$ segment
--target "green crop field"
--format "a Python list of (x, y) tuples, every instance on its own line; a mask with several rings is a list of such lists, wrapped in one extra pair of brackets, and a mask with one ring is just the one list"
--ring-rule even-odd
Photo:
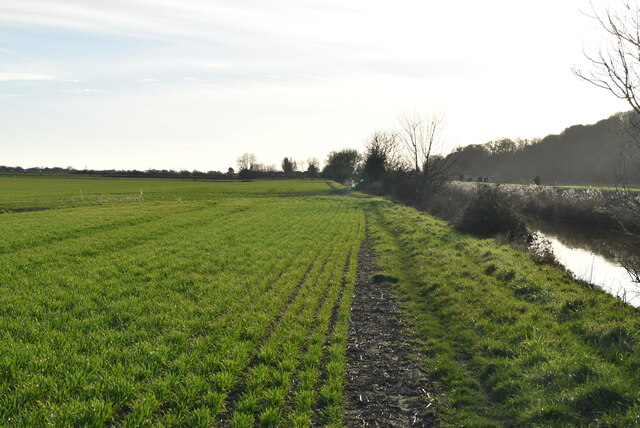
[(445, 223), (415, 210), (355, 192), (348, 194), (334, 183), (317, 181), (208, 182), (174, 180), (0, 177), (0, 426), (341, 426), (344, 422), (348, 327), (360, 246), (368, 233), (375, 256), (375, 274), (396, 288), (408, 327), (417, 335), (420, 345), (416, 359), (428, 373), (428, 389), (437, 395), (436, 413), (441, 426), (635, 426), (640, 420), (640, 312), (599, 289), (577, 281), (559, 267), (497, 243), (460, 234)]
[(354, 203), (328, 195), (330, 188), (323, 182), (210, 183), (150, 180), (18, 179), (0, 178), (0, 206), (8, 212), (0, 216), (0, 424), (29, 426), (54, 425), (166, 425), (205, 426), (228, 421), (232, 426), (273, 425), (281, 422), (299, 426), (341, 422), (345, 343), (349, 304), (354, 283), (357, 252), (364, 233), (364, 212)]
[(292, 181), (230, 182), (214, 182), (159, 179), (70, 178), (8, 178), (0, 177), (0, 210), (5, 211), (37, 210), (51, 208), (82, 206), (93, 204), (105, 205), (105, 203), (116, 202), (155, 201), (159, 202), (182, 201), (201, 201), (232, 197), (236, 198), (247, 197), (312, 194), (328, 194), (330, 189), (324, 181)]

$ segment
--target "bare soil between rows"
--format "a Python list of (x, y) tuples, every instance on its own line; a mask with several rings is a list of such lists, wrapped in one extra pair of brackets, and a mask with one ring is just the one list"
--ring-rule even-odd
[(371, 239), (367, 236), (358, 254), (358, 271), (352, 303), (347, 353), (345, 424), (350, 427), (364, 426), (379, 427), (427, 427), (436, 426), (437, 398), (435, 386), (418, 362), (419, 345), (415, 337), (408, 330), (400, 309), (395, 288), (391, 283), (393, 279), (374, 274), (375, 266)]

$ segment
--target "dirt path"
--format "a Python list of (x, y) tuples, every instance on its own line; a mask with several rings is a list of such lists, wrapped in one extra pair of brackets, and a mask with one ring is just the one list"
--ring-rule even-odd
[(371, 241), (367, 236), (360, 250), (358, 258), (358, 273), (352, 305), (347, 354), (347, 370), (345, 424), (350, 427), (364, 426), (385, 427), (435, 426), (436, 396), (433, 387), (426, 374), (415, 361), (418, 349), (415, 339), (404, 329), (394, 288), (390, 285), (388, 278), (380, 277), (370, 280), (374, 270), (374, 264)]

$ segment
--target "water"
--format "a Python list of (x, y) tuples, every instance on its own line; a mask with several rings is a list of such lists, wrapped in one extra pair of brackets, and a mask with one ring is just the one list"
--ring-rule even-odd
[(625, 238), (618, 234), (564, 224), (547, 223), (539, 221), (531, 221), (531, 229), (550, 242), (556, 259), (568, 270), (578, 278), (598, 286), (615, 296), (617, 296), (635, 306), (640, 308), (640, 284), (634, 283), (630, 275), (617, 261), (623, 254), (622, 245)]

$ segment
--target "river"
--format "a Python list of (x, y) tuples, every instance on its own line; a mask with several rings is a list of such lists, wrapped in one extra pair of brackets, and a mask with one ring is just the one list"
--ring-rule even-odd
[(625, 237), (619, 234), (599, 230), (592, 228), (579, 227), (563, 223), (554, 223), (537, 220), (530, 220), (530, 229), (549, 241), (557, 260), (578, 278), (598, 286), (610, 293), (621, 298), (636, 307), (640, 307), (640, 284), (634, 283), (628, 272), (617, 261), (623, 253), (622, 247)]

